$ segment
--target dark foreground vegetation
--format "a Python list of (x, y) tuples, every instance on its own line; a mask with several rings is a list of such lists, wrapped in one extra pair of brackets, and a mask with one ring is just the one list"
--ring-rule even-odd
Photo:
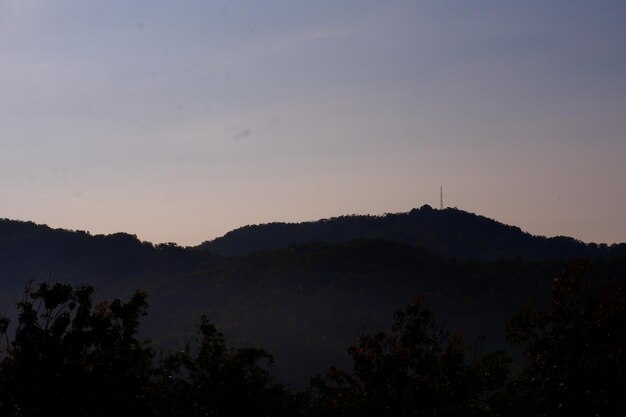
[(0, 366), (0, 416), (39, 416), (46, 415), (91, 416), (131, 415), (142, 416), (541, 416), (626, 416), (626, 313), (625, 279), (600, 279), (584, 262), (572, 263), (552, 281), (551, 296), (547, 305), (522, 307), (507, 321), (507, 339), (525, 354), (526, 361), (516, 364), (507, 351), (485, 352), (478, 345), (444, 329), (418, 299), (395, 315), (391, 331), (363, 335), (349, 350), (353, 365), (351, 370), (334, 368), (313, 377), (306, 389), (296, 391), (274, 381), (270, 372), (271, 354), (259, 348), (229, 348), (222, 334), (204, 317), (200, 318), (195, 342), (173, 352), (157, 353), (149, 341), (138, 338), (139, 323), (148, 306), (144, 292), (136, 292), (129, 301), (95, 302), (92, 287), (42, 283), (28, 289), (17, 306), (17, 321), (0, 318), (0, 335), (3, 339)]

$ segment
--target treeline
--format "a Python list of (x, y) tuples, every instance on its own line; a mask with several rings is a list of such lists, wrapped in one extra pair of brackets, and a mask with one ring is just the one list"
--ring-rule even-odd
[[(252, 237), (257, 236), (263, 241), (276, 241), (286, 247), (234, 257), (224, 257), (194, 248), (180, 248), (173, 244), (153, 245), (123, 233), (106, 236), (50, 228), (46, 226), (0, 219), (0, 313), (13, 304), (27, 280), (42, 281), (62, 280), (75, 286), (88, 284), (98, 288), (98, 299), (128, 298), (137, 287), (150, 294), (150, 315), (142, 319), (141, 334), (151, 338), (157, 346), (174, 350), (192, 336), (199, 317), (205, 313), (234, 346), (263, 346), (275, 356), (273, 374), (280, 382), (287, 382), (302, 390), (310, 378), (333, 365), (346, 369), (351, 363), (346, 349), (358, 335), (391, 327), (393, 310), (410, 303), (415, 293), (425, 294), (424, 305), (452, 330), (462, 329), (468, 340), (484, 335), (486, 350), (508, 349), (503, 323), (527, 299), (546, 301), (549, 295), (548, 282), (574, 256), (583, 252), (575, 248), (589, 247), (598, 255), (595, 268), (610, 277), (626, 269), (626, 257), (614, 257), (624, 245), (586, 245), (569, 239), (546, 239), (532, 236), (489, 219), (453, 209), (439, 210), (423, 207), (410, 212), (380, 216), (350, 216), (284, 227), (256, 226), (232, 233), (230, 244), (250, 242), (250, 249), (259, 249)], [(565, 258), (531, 262), (526, 258), (483, 262), (475, 259), (498, 258), (513, 246), (522, 248), (533, 242), (570, 242), (572, 247)], [(539, 253), (551, 259), (555, 253), (542, 244), (534, 247), (535, 252), (513, 252), (529, 255)], [(307, 242), (288, 244), (302, 239), (352, 239), (359, 236), (370, 237), (340, 242)], [(430, 250), (415, 246), (422, 241)]]
[(352, 370), (331, 369), (312, 378), (307, 388), (297, 392), (275, 381), (269, 370), (273, 357), (261, 348), (229, 348), (222, 334), (204, 316), (199, 321), (196, 341), (174, 352), (158, 353), (149, 342), (138, 337), (139, 324), (148, 307), (145, 292), (136, 292), (129, 301), (95, 302), (93, 287), (43, 283), (27, 289), (17, 307), (17, 321), (0, 318), (3, 357), (0, 362), (0, 416), (68, 415), (73, 416), (109, 416), (114, 414), (146, 416), (380, 416), (621, 416), (626, 414), (626, 351), (626, 289), (624, 279), (599, 279), (586, 262), (571, 264), (552, 281), (551, 297), (547, 305), (522, 307), (507, 321), (507, 338), (526, 355), (526, 362), (516, 365), (507, 351), (483, 352), (479, 345), (445, 330), (419, 300), (395, 314), (391, 331), (363, 335), (349, 351), (353, 364)]
[(388, 213), (382, 216), (362, 215), (352, 215), (299, 223), (278, 222), (241, 227), (213, 240), (204, 242), (199, 247), (215, 254), (226, 256), (238, 256), (255, 252), (279, 249), (294, 243), (319, 242), (347, 242), (361, 238), (382, 238), (387, 240), (408, 243), (446, 257), (468, 260), (491, 261), (505, 259), (548, 260), (558, 258), (587, 257), (610, 257), (626, 255), (626, 244), (607, 245), (583, 242), (570, 237), (561, 236), (549, 238), (531, 235), (514, 226), (510, 226), (485, 217), (454, 208), (438, 210), (426, 205), (404, 213)]

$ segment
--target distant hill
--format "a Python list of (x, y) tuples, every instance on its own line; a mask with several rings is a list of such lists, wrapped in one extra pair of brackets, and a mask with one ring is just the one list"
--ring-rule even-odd
[(10, 312), (29, 280), (94, 284), (98, 300), (129, 296), (137, 288), (148, 292), (149, 314), (143, 322), (142, 333), (153, 340), (156, 348), (178, 348), (188, 341), (200, 316), (205, 313), (234, 344), (264, 347), (275, 355), (275, 371), (281, 380), (302, 386), (310, 376), (332, 365), (348, 365), (346, 349), (361, 334), (389, 327), (393, 311), (404, 307), (421, 293), (427, 304), (451, 331), (460, 331), (471, 340), (478, 335), (486, 335), (488, 348), (504, 347), (503, 321), (527, 300), (543, 301), (549, 292), (549, 281), (571, 258), (583, 255), (602, 257), (596, 269), (606, 275), (625, 273), (626, 258), (613, 256), (623, 253), (624, 245), (587, 245), (569, 238), (542, 239), (480, 216), (451, 209), (440, 211), (426, 207), (406, 213), (377, 216), (350, 216), (299, 224), (274, 224), (244, 227), (202, 246), (209, 251), (140, 241), (136, 236), (120, 233), (106, 236), (53, 228), (28, 222), (0, 219), (0, 312)]
[(178, 275), (196, 270), (202, 262), (210, 262), (214, 257), (209, 253), (189, 250), (170, 244), (153, 245), (152, 243), (140, 241), (136, 236), (124, 233), (118, 233), (110, 235), (92, 235), (84, 231), (74, 231), (52, 228), (30, 222), (0, 219), (0, 294), (23, 288), (31, 280), (56, 280), (87, 283), (97, 286), (103, 286), (106, 296), (118, 296), (136, 286), (139, 279), (151, 275), (173, 274)]
[(435, 210), (426, 205), (406, 213), (386, 214), (382, 216), (360, 215), (344, 216), (302, 223), (274, 223), (246, 226), (232, 231), (219, 238), (203, 243), (198, 247), (223, 256), (235, 256), (265, 250), (282, 248), (292, 243), (299, 243), (320, 241), (329, 242), (345, 242), (360, 238), (380, 238), (408, 243), (427, 249), (446, 257), (477, 260), (522, 259), (536, 260), (578, 257), (600, 257), (626, 255), (626, 244), (608, 246), (604, 244), (585, 243), (565, 236), (548, 238), (529, 234), (517, 227), (506, 225), (488, 218), (456, 209)]

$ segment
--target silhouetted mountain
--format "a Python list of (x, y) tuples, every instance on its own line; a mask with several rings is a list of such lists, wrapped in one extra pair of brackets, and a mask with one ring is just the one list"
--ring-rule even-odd
[[(136, 289), (146, 290), (151, 308), (141, 332), (155, 341), (157, 347), (178, 348), (188, 341), (200, 316), (205, 313), (236, 346), (252, 345), (266, 349), (275, 355), (275, 373), (283, 380), (302, 386), (309, 377), (333, 364), (347, 366), (350, 361), (345, 349), (361, 334), (389, 327), (391, 312), (408, 304), (420, 293), (426, 303), (449, 328), (463, 331), (469, 339), (482, 334), (491, 348), (505, 347), (503, 322), (514, 310), (530, 299), (541, 301), (548, 297), (550, 279), (567, 263), (566, 259), (583, 254), (608, 255), (596, 266), (608, 275), (626, 271), (625, 259), (607, 257), (624, 248), (587, 245), (569, 238), (549, 239), (530, 236), (513, 227), (457, 210), (437, 211), (424, 207), (409, 213), (383, 216), (351, 216), (300, 225), (279, 224), (244, 228), (227, 235), (237, 237), (251, 231), (277, 246), (302, 227), (299, 239), (311, 238), (311, 242), (287, 244), (281, 249), (266, 250), (233, 257), (223, 257), (195, 248), (182, 248), (172, 244), (154, 245), (122, 233), (107, 236), (56, 229), (27, 222), (0, 220), (0, 309), (9, 310), (29, 280), (93, 284), (98, 291), (98, 298), (128, 297)], [(563, 258), (548, 261), (509, 259), (488, 262), (464, 259), (473, 253), (477, 259), (501, 258), (528, 247), (534, 248), (534, 259), (549, 258), (561, 254)], [(322, 242), (325, 228), (344, 238), (345, 242)], [(366, 236), (380, 232), (385, 238), (350, 238), (350, 234)], [(427, 250), (415, 246), (419, 240), (429, 242)], [(458, 257), (457, 261), (433, 251)], [(283, 230), (284, 234), (271, 234), (271, 230)]]
[[(129, 284), (136, 285), (139, 278), (154, 274), (169, 274), (178, 275), (196, 270), (202, 262), (210, 262), (213, 257), (208, 252), (190, 251), (172, 244), (153, 245), (152, 243), (139, 241), (136, 236), (123, 233), (108, 235), (92, 235), (86, 232), (51, 228), (47, 226), (28, 222), (0, 219), (0, 292), (4, 292), (8, 289), (21, 289), (31, 280), (41, 281), (56, 280), (90, 283), (104, 290), (127, 289)], [(111, 292), (111, 296), (120, 296)]]
[(344, 242), (360, 238), (381, 238), (409, 243), (427, 249), (444, 256), (462, 259), (489, 260), (516, 258), (537, 260), (588, 256), (593, 257), (626, 255), (626, 245), (586, 244), (572, 238), (562, 236), (549, 238), (529, 234), (516, 227), (503, 224), (491, 219), (456, 209), (435, 210), (426, 205), (406, 213), (387, 214), (382, 216), (358, 215), (336, 217), (312, 222), (294, 223), (272, 223), (242, 227), (211, 241), (204, 242), (199, 247), (220, 255), (235, 256), (262, 250), (282, 248), (290, 244), (316, 241), (335, 242)]

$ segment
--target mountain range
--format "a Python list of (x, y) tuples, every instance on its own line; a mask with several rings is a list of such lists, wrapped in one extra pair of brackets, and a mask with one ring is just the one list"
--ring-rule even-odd
[(393, 312), (420, 297), (450, 331), (459, 332), (469, 341), (483, 340), (487, 349), (505, 348), (504, 321), (526, 302), (542, 303), (550, 292), (550, 281), (572, 258), (594, 258), (596, 273), (609, 276), (626, 272), (626, 245), (587, 244), (568, 237), (537, 237), (485, 217), (455, 209), (435, 210), (427, 205), (409, 212), (376, 216), (347, 216), (302, 223), (274, 223), (244, 227), (195, 247), (146, 243), (129, 234), (95, 235), (6, 219), (0, 220), (0, 306), (10, 318), (25, 286), (34, 281), (56, 281), (94, 285), (97, 299), (125, 298), (136, 289), (146, 290), (150, 304), (149, 314), (142, 323), (142, 336), (151, 338), (156, 349), (178, 349), (189, 340), (201, 315), (206, 314), (234, 345), (263, 347), (275, 356), (273, 372), (281, 380), (302, 387), (312, 375), (333, 365), (348, 366), (346, 350), (361, 334), (389, 327)]

